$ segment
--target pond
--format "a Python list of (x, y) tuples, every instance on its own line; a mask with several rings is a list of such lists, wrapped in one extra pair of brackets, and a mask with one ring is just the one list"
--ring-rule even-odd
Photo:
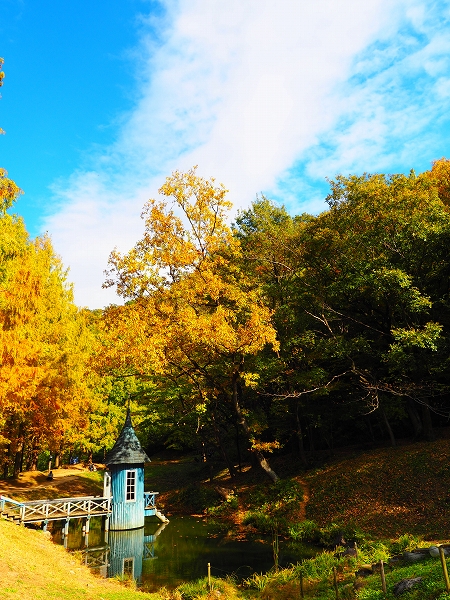
[[(173, 589), (182, 583), (206, 577), (210, 563), (212, 576), (224, 578), (230, 574), (241, 581), (255, 573), (265, 573), (274, 566), (272, 539), (263, 537), (252, 541), (241, 541), (235, 540), (206, 519), (191, 517), (172, 516), (168, 524), (162, 524), (154, 518), (146, 518), (145, 528), (120, 532), (111, 531), (106, 535), (101, 529), (101, 518), (92, 518), (88, 537), (83, 534), (81, 520), (74, 519), (70, 522), (69, 535), (64, 538), (59, 527), (55, 525), (52, 537), (55, 542), (63, 544), (69, 550), (81, 550), (85, 564), (106, 577), (126, 575), (135, 578), (141, 588), (147, 591), (154, 591), (162, 587)], [(280, 539), (278, 560), (281, 567), (297, 563), (303, 558), (314, 555), (318, 550), (306, 546), (296, 552)]]

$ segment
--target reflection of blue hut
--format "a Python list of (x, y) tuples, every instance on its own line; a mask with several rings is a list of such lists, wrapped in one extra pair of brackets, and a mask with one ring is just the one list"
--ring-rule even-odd
[(139, 581), (142, 575), (144, 561), (155, 558), (155, 545), (156, 539), (166, 526), (164, 522), (153, 535), (144, 535), (145, 530), (141, 528), (127, 531), (112, 531), (109, 535), (109, 543), (110, 549), (108, 569), (108, 577), (121, 576), (127, 576)]
[(107, 454), (106, 462), (111, 473), (111, 488), (112, 500), (111, 507), (112, 511), (109, 526), (111, 530), (126, 530), (144, 527), (145, 512), (144, 497), (144, 464), (151, 461), (142, 448), (133, 428), (129, 409), (128, 408), (125, 424), (112, 450)]
[(109, 536), (110, 553), (109, 558), (108, 577), (121, 576), (127, 576), (132, 579), (139, 580), (142, 574), (142, 568), (144, 553), (144, 529), (129, 531), (112, 531)]

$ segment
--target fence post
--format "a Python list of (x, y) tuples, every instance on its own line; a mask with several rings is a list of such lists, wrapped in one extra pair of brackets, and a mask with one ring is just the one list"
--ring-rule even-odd
[(209, 591), (211, 591), (211, 566), (209, 562), (208, 561), (207, 567), (208, 565), (208, 583)]
[(380, 572), (382, 588), (383, 593), (386, 594), (387, 592), (386, 581), (385, 579), (384, 564), (383, 560), (380, 560)]
[(337, 574), (336, 567), (333, 567), (333, 582), (335, 591), (336, 599), (337, 600), (339, 600), (338, 586), (337, 583)]
[(446, 585), (446, 589), (447, 593), (450, 592), (450, 585), (449, 576), (448, 574), (446, 562), (444, 548), (441, 546), (439, 546), (439, 551), (441, 562), (443, 572)]

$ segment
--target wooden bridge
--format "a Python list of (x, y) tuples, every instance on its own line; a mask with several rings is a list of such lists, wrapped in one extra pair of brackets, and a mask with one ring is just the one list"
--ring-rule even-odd
[(89, 518), (95, 516), (104, 516), (108, 517), (111, 513), (111, 497), (96, 497), (92, 496), (69, 498), (61, 498), (50, 500), (42, 500), (19, 502), (4, 496), (0, 496), (0, 513), (2, 517), (22, 525), (28, 523), (43, 522), (47, 525), (48, 521), (75, 518)]
[[(109, 517), (112, 511), (112, 497), (98, 497), (94, 496), (62, 498), (20, 502), (7, 497), (0, 495), (0, 516), (21, 525), (29, 523), (43, 522), (45, 530), (49, 521), (58, 520), (66, 520), (68, 531), (68, 523), (71, 518), (86, 518), (86, 532), (89, 532), (89, 518), (96, 516), (105, 516), (105, 530), (108, 531)], [(155, 516), (164, 523), (169, 521), (156, 507), (156, 496), (159, 492), (144, 492), (144, 506), (145, 516)]]

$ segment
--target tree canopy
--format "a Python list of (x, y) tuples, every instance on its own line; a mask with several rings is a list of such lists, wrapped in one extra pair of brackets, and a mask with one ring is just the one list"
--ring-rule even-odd
[(66, 272), (46, 236), (31, 240), (21, 219), (8, 212), (21, 191), (2, 170), (0, 174), (0, 306), (2, 361), (0, 376), (0, 444), (5, 473), (18, 469), (22, 460), (33, 466), (43, 448), (53, 452), (82, 451), (99, 455), (114, 444), (127, 402), (131, 402), (144, 443), (149, 449), (161, 447), (194, 450), (204, 462), (225, 465), (233, 476), (247, 457), (262, 468), (274, 482), (279, 478), (267, 460), (271, 453), (294, 453), (306, 467), (318, 452), (331, 451), (336, 445), (387, 439), (394, 445), (398, 436), (432, 439), (435, 426), (444, 425), (450, 414), (449, 334), (450, 242), (450, 161), (441, 158), (422, 174), (371, 174), (339, 176), (329, 182), (328, 209), (317, 215), (290, 215), (285, 208), (262, 196), (230, 222), (227, 189), (213, 179), (200, 178), (195, 167), (186, 173), (174, 172), (161, 187), (159, 199), (148, 201), (143, 210), (144, 232), (131, 251), (111, 253), (104, 286), (114, 287), (125, 302), (97, 312), (76, 309)]

